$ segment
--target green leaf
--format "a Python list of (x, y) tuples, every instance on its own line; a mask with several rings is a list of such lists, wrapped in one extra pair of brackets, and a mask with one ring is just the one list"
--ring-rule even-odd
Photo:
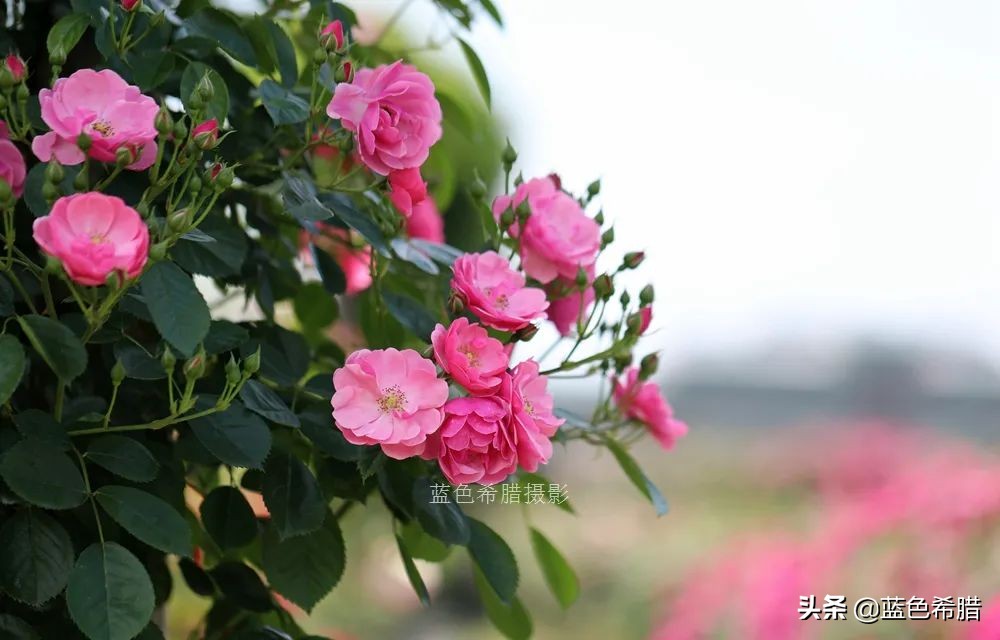
[(113, 542), (91, 544), (80, 556), (69, 578), (66, 596), (67, 606), (74, 622), (90, 640), (130, 640), (145, 628), (153, 612), (154, 606), (154, 592), (149, 576), (137, 558), (124, 548)]
[(393, 317), (411, 332), (425, 342), (429, 342), (431, 334), (438, 322), (430, 312), (414, 299), (402, 294), (398, 294), (390, 291), (384, 291), (383, 295), (385, 303)]
[(282, 539), (275, 527), (267, 527), (262, 545), (262, 565), (270, 585), (286, 598), (309, 612), (340, 580), (345, 567), (345, 552), (344, 541), (336, 518), (327, 512), (325, 522), (320, 528), (310, 533), (290, 539)]
[(401, 238), (394, 238), (390, 244), (397, 257), (412, 264), (429, 275), (437, 275), (440, 271), (437, 265), (427, 253), (407, 239)]
[(240, 490), (229, 486), (220, 486), (211, 491), (206, 497), (201, 506), (200, 511), (203, 525), (209, 534), (222, 550), (232, 549), (246, 546), (256, 539), (258, 532), (258, 522), (251, 507)]
[(171, 256), (181, 267), (190, 272), (222, 279), (240, 275), (246, 254), (248, 243), (246, 233), (234, 224), (219, 217), (209, 216), (198, 229), (211, 241), (206, 242), (201, 238), (183, 237), (171, 250)]
[(430, 606), (430, 597), (428, 591), (412, 557), (407, 549), (401, 536), (396, 534), (397, 544), (404, 567), (409, 581), (420, 601), (425, 606)]
[(83, 479), (77, 467), (67, 455), (50, 443), (36, 439), (25, 439), (11, 446), (0, 459), (0, 475), (15, 494), (32, 504), (51, 509), (71, 509), (83, 503), (87, 496)]
[[(312, 281), (302, 286), (294, 298), (293, 305), (296, 315), (305, 333), (310, 334), (318, 333), (330, 326), (336, 319), (338, 315), (338, 306), (336, 301), (323, 285)], [(327, 255), (319, 250), (317, 254)]]
[(262, 494), (272, 520), (281, 538), (285, 539), (314, 531), (322, 526), (327, 511), (325, 499), (317, 481), (310, 470), (298, 459), (284, 453), (275, 453), (268, 460), (265, 468)]
[(298, 78), (298, 65), (294, 46), (285, 31), (277, 24), (268, 20), (267, 27), (271, 42), (275, 48), (276, 60), (281, 79), (281, 84), (290, 88), (294, 86)]
[(620, 444), (607, 437), (605, 441), (607, 446), (628, 478), (650, 502), (654, 507), (658, 517), (667, 514), (668, 508), (666, 500), (654, 483), (647, 477), (638, 464)]
[(200, 62), (191, 62), (186, 66), (181, 79), (181, 99), (186, 104), (190, 104), (190, 98), (198, 83), (206, 74), (214, 89), (213, 96), (206, 105), (207, 114), (222, 123), (228, 115), (230, 102), (227, 85), (221, 75), (212, 68)]
[(18, 316), (19, 324), (35, 350), (63, 382), (70, 382), (86, 370), (88, 359), (86, 349), (78, 337), (67, 327), (59, 322), (39, 315)]
[(414, 481), (413, 494), (413, 502), (417, 517), (424, 531), (432, 536), (449, 544), (465, 545), (470, 542), (471, 534), (470, 525), (471, 521), (454, 501), (439, 503), (433, 502), (434, 493), (431, 485), (427, 478), (420, 478)]
[(40, 637), (31, 626), (19, 618), (8, 614), (0, 614), (0, 636), (6, 640), (40, 640)]
[(147, 448), (135, 439), (119, 435), (110, 434), (101, 436), (92, 442), (88, 448), (86, 455), (86, 459), (123, 478), (142, 483), (149, 482), (155, 479), (159, 471), (160, 465)]
[(305, 100), (295, 94), (290, 90), (269, 79), (264, 79), (259, 86), (258, 90), (263, 104), (274, 124), (278, 126), (303, 122), (309, 117), (309, 105)]
[[(13, 287), (6, 278), (0, 276), (0, 317), (6, 317), (11, 315), (15, 312), (14, 304), (15, 300)], [(12, 275), (8, 277), (16, 277)]]
[(358, 232), (373, 248), (384, 254), (389, 250), (384, 236), (376, 223), (372, 220), (370, 216), (360, 210), (352, 199), (347, 194), (331, 192), (322, 192), (317, 195), (318, 200), (326, 207), (342, 222)]
[(433, 562), (443, 562), (450, 554), (452, 547), (425, 532), (417, 520), (412, 520), (401, 527), (400, 534), (408, 551), (413, 557)]
[(568, 608), (577, 598), (579, 594), (579, 581), (575, 573), (563, 556), (542, 533), (532, 527), (530, 530), (532, 547), (541, 568), (547, 584), (554, 595), (564, 609)]
[(348, 443), (339, 429), (335, 427), (329, 411), (316, 412), (310, 411), (298, 414), (302, 427), (302, 432), (311, 440), (318, 450), (338, 460), (350, 462), (357, 461), (361, 455), (364, 447)]
[(315, 228), (311, 223), (324, 221), (332, 217), (333, 213), (329, 208), (318, 200), (317, 193), (315, 185), (309, 177), (301, 172), (288, 172), (283, 175), (282, 201), (287, 212), (298, 220), (301, 226), (307, 229)]
[(298, 418), (288, 407), (275, 391), (256, 380), (248, 380), (240, 391), (240, 397), (246, 408), (270, 421), (278, 424), (296, 428), (300, 428), (300, 422)]
[(0, 335), (0, 405), (5, 404), (10, 398), (19, 385), (25, 370), (26, 358), (23, 348), (18, 340), (12, 335)]
[(212, 596), (215, 592), (215, 586), (207, 572), (196, 564), (191, 559), (185, 558), (181, 558), (179, 563), (179, 568), (186, 584), (195, 594), (203, 596)]
[(271, 433), (266, 424), (261, 418), (250, 412), (238, 401), (234, 401), (226, 411), (211, 414), (190, 421), (193, 432), (204, 447), (222, 462), (233, 466), (249, 468), (260, 468), (270, 451), (272, 439)]
[(472, 73), (478, 88), (488, 108), (491, 108), (491, 90), (489, 81), (484, 67), (480, 59), (472, 47), (461, 38), (456, 38), (461, 48)]
[(166, 378), (166, 372), (159, 358), (152, 355), (143, 347), (128, 341), (121, 341), (114, 344), (113, 350), (115, 357), (124, 367), (126, 377), (139, 380), (161, 380)]
[(132, 72), (132, 78), (137, 85), (147, 93), (166, 81), (175, 68), (177, 56), (159, 49), (151, 49), (128, 55), (128, 65)]
[(19, 433), (26, 439), (40, 440), (48, 445), (61, 451), (68, 451), (72, 446), (68, 435), (64, 426), (58, 422), (49, 414), (37, 409), (28, 409), (17, 414), (12, 418)]
[(199, 11), (184, 21), (184, 26), (193, 34), (216, 42), (221, 49), (243, 64), (254, 67), (258, 64), (253, 46), (249, 38), (243, 31), (237, 19), (227, 12), (212, 8), (206, 8)]
[(47, 48), (50, 56), (54, 55), (65, 59), (83, 35), (90, 23), (89, 19), (84, 15), (76, 13), (69, 13), (63, 17), (50, 29), (47, 39)]
[(527, 640), (533, 635), (533, 625), (530, 615), (519, 599), (515, 597), (509, 605), (501, 601), (481, 571), (477, 567), (474, 571), (475, 584), (488, 618), (503, 635), (511, 640)]
[[(524, 491), (527, 484), (544, 484), (547, 489), (549, 485), (556, 484), (540, 474), (522, 471), (518, 473), (518, 482)], [(562, 502), (546, 501), (550, 504), (568, 513), (576, 515), (575, 510), (567, 497)]]
[(346, 276), (340, 266), (329, 253), (316, 247), (315, 245), (311, 245), (311, 249), (315, 264), (321, 278), (323, 287), (330, 294), (337, 295), (346, 292), (347, 282)]
[(470, 554), (489, 584), (504, 603), (513, 602), (519, 579), (519, 574), (516, 560), (510, 548), (503, 539), (485, 524), (475, 519), (469, 518), (470, 536), (468, 547)]
[(239, 562), (223, 562), (211, 570), (210, 574), (221, 591), (236, 604), (245, 609), (256, 612), (263, 613), (273, 609), (273, 603), (269, 591), (255, 571), (246, 565)]
[(503, 27), (503, 20), (495, 4), (490, 0), (479, 0), (480, 4), (483, 8), (490, 16), (499, 27)]
[(249, 333), (245, 328), (232, 322), (220, 320), (212, 322), (208, 334), (205, 338), (203, 345), (207, 355), (214, 355), (238, 348), (249, 339)]
[(171, 262), (158, 262), (146, 272), (141, 281), (143, 297), (155, 325), (161, 336), (184, 355), (191, 356), (207, 334), (211, 323), (209, 308), (190, 276)]
[(28, 508), (18, 512), (7, 519), (0, 532), (0, 585), (7, 594), (20, 601), (35, 606), (42, 605), (60, 593), (66, 585), (67, 578), (73, 566), (74, 554), (72, 543), (67, 532), (55, 519), (40, 510)]
[(139, 540), (162, 551), (182, 556), (190, 556), (192, 552), (191, 530), (184, 518), (171, 506), (161, 499), (145, 491), (125, 486), (106, 485), (96, 491), (95, 496), (98, 502), (115, 521)]

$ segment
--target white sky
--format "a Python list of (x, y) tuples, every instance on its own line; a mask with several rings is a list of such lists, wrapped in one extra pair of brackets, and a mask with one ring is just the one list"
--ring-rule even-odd
[[(698, 352), (746, 348), (775, 337), (834, 339), (857, 333), (981, 348), (1000, 363), (1000, 159), (996, 116), (1000, 101), (1000, 9), (988, 0), (671, 1), (637, 0), (506, 0), (498, 3), (508, 25), (502, 32), (484, 18), (470, 39), (481, 55), (493, 84), (495, 111), (507, 121), (526, 177), (557, 170), (570, 188), (582, 190), (593, 177), (603, 176), (603, 205), (622, 246), (649, 249), (646, 272), (658, 289), (655, 326), (660, 329), (650, 341), (675, 362)], [(432, 27), (431, 13), (416, 4), (402, 23), (417, 34)], [(395, 2), (372, 3), (391, 11)]]

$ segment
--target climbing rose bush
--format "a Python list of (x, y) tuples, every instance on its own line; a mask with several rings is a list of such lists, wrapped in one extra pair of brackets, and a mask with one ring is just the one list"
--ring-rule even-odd
[[(299, 623), (338, 583), (355, 554), (342, 535), (360, 509), (387, 507), (403, 568), (420, 600), (430, 599), (414, 557), (436, 561), (466, 549), (486, 615), (510, 638), (531, 636), (530, 609), (518, 599), (519, 563), (487, 522), (494, 516), (437, 496), (452, 485), (540, 482), (559, 488), (559, 470), (544, 465), (571, 455), (563, 445), (576, 439), (607, 451), (661, 515), (666, 502), (629, 454), (629, 446), (672, 445), (686, 432), (656, 384), (657, 358), (639, 343), (652, 321), (653, 288), (629, 291), (621, 275), (641, 267), (643, 253), (610, 251), (615, 236), (597, 202), (598, 181), (578, 195), (565, 190), (558, 175), (522, 178), (512, 144), (502, 145), (489, 112), (489, 80), (473, 49), (460, 40), (472, 86), (443, 91), (417, 53), (396, 50), (384, 33), (361, 42), (358, 16), (343, 4), (322, 0), (271, 2), (259, 16), (234, 13), (200, 2), (58, 0), (12, 4), (0, 52), (0, 507), (0, 635), (19, 638), (160, 639), (173, 583), (180, 580), (207, 605), (197, 628), (169, 631), (193, 638), (309, 638)], [(570, 606), (580, 589), (570, 563), (540, 531), (532, 529), (536, 552), (559, 605)], [(502, 23), (493, 3), (428, 0), (443, 10), (457, 39), (482, 17)], [(594, 405), (587, 415), (562, 405), (551, 381), (562, 377), (581, 378)]]

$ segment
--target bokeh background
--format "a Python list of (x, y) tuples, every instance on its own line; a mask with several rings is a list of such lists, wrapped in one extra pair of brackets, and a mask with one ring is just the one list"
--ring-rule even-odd
[[(668, 454), (649, 441), (638, 444), (635, 455), (667, 496), (672, 512), (660, 519), (623, 477), (612, 459), (582, 447), (559, 453), (545, 474), (567, 486), (577, 517), (544, 505), (480, 507), (480, 516), (506, 535), (522, 562), (522, 599), (535, 616), (536, 638), (658, 638), (1000, 638), (995, 597), (1000, 591), (1000, 372), (1000, 161), (996, 115), (1000, 106), (1000, 7), (987, 0), (679, 1), (509, 0), (498, 3), (507, 28), (480, 19), (470, 38), (492, 79), (496, 126), (516, 145), (525, 178), (557, 171), (568, 189), (580, 191), (599, 176), (605, 215), (614, 222), (620, 250), (646, 249), (649, 260), (631, 287), (653, 282), (658, 294), (647, 350), (661, 353), (661, 382), (692, 433)], [(304, 626), (347, 640), (498, 638), (481, 614), (462, 558), (420, 566), (436, 605), (424, 611), (409, 590), (385, 514), (375, 508), (349, 514), (344, 529), (352, 560), (344, 580)], [(800, 594), (861, 596), (980, 597), (986, 622), (798, 622)], [(526, 522), (543, 530), (575, 565), (583, 595), (568, 613), (558, 609), (532, 560)], [(394, 28), (402, 41), (437, 42), (449, 28), (432, 6), (410, 2)], [(475, 95), (457, 47), (420, 53), (424, 63), (447, 69)], [(357, 2), (364, 34), (378, 33), (400, 1)], [(171, 625), (179, 639), (202, 604), (179, 585)], [(585, 412), (590, 390), (569, 380), (556, 386), (558, 404)], [(555, 335), (545, 330), (531, 343), (540, 351)], [(228, 3), (245, 11), (252, 1)]]

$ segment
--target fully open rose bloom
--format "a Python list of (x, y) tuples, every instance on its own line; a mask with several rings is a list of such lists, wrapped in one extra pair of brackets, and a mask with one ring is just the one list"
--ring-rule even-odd
[(117, 197), (89, 191), (56, 199), (49, 214), (35, 220), (33, 228), (34, 239), (45, 253), (59, 259), (70, 278), (79, 284), (91, 286), (103, 285), (110, 274), (120, 272), (132, 279), (140, 274), (148, 258), (149, 230), (137, 212)]
[(0, 179), (8, 184), (16, 198), (22, 196), (26, 175), (26, 168), (23, 156), (15, 144), (9, 140), (9, 133), (5, 123), (0, 120)]
[(508, 357), (501, 342), (489, 336), (486, 330), (478, 324), (470, 324), (467, 318), (461, 317), (453, 321), (449, 327), (438, 324), (431, 335), (431, 340), (435, 359), (441, 368), (459, 384), (474, 395), (482, 395), (494, 392), (501, 384), (501, 374), (505, 373), (508, 365)]
[(510, 207), (516, 207), (526, 200), (530, 209), (530, 215), (522, 230), (517, 224), (510, 229), (511, 235), (520, 238), (522, 266), (526, 273), (544, 284), (560, 277), (573, 280), (580, 268), (589, 269), (593, 267), (600, 245), (600, 226), (585, 214), (577, 201), (558, 189), (552, 177), (534, 179), (520, 184), (512, 196), (500, 196), (494, 200), (493, 213), (497, 219)]
[(333, 377), (335, 392), (331, 401), (335, 423), (349, 443), (363, 445), (379, 444), (388, 457), (403, 459), (422, 453), (428, 436), (438, 430), (442, 421), (441, 409), (448, 397), (448, 383), (438, 378), (435, 364), (412, 349), (401, 350), (389, 348), (382, 350), (360, 350), (353, 353), (346, 359), (344, 366), (335, 371)]
[(81, 69), (68, 77), (58, 79), (52, 89), (42, 89), (39, 94), (42, 118), (52, 131), (36, 137), (32, 143), (32, 150), (40, 160), (47, 161), (54, 157), (62, 164), (73, 165), (82, 163), (86, 157), (76, 142), (81, 133), (88, 135), (92, 142), (88, 153), (91, 158), (103, 162), (115, 162), (118, 149), (125, 148), (134, 154), (135, 160), (127, 168), (134, 170), (145, 170), (153, 164), (157, 154), (155, 118), (159, 108), (153, 99), (142, 94), (139, 88), (128, 84), (110, 68), (100, 71)]
[(434, 86), (429, 77), (400, 60), (391, 64), (358, 70), (352, 82), (338, 84), (326, 113), (332, 118), (339, 118), (343, 127), (357, 136), (357, 151), (365, 165), (376, 174), (388, 175), (391, 171), (419, 167), (427, 160), (430, 147), (440, 139), (442, 114), (439, 102), (434, 96)]
[(616, 404), (625, 415), (646, 425), (664, 449), (671, 449), (678, 439), (686, 435), (688, 428), (685, 423), (675, 418), (672, 409), (663, 396), (659, 388), (654, 382), (640, 380), (638, 367), (630, 367), (624, 374), (623, 379), (615, 379), (613, 393)]
[(493, 250), (483, 253), (462, 255), (452, 266), (453, 272), (451, 287), (457, 298), (486, 325), (502, 331), (514, 331), (527, 326), (534, 320), (542, 316), (548, 305), (545, 294), (542, 290), (525, 286), (525, 278), (511, 267), (508, 261)]
[(515, 409), (513, 413), (518, 432), (518, 456), (520, 466), (529, 471), (536, 471), (539, 465), (547, 462), (552, 452), (551, 438), (564, 421), (554, 415), (554, 401), (547, 389), (548, 378), (540, 373), (538, 363), (533, 360), (526, 360), (515, 367), (512, 371), (514, 405)]

